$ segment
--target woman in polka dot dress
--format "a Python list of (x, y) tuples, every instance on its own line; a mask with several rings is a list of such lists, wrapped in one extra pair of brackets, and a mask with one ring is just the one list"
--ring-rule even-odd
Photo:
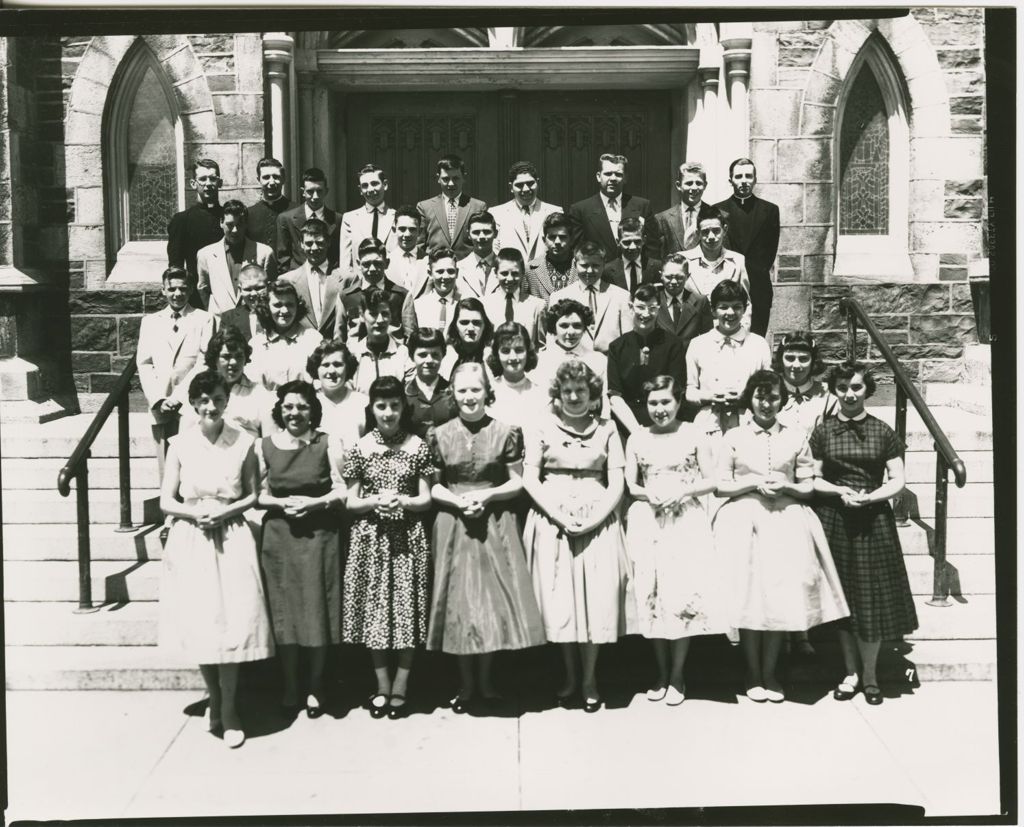
[[(348, 509), (354, 517), (344, 578), (342, 636), (345, 642), (365, 645), (371, 650), (378, 688), (369, 701), (371, 716), (399, 718), (403, 713), (414, 648), (426, 640), (428, 616), (429, 545), (422, 515), (431, 507), (430, 481), (433, 471), (430, 452), (423, 440), (409, 431), (409, 413), (402, 383), (395, 377), (380, 377), (368, 388), (373, 428), (346, 454), (342, 472), (349, 486)], [(393, 676), (389, 664), (392, 652), (397, 653), (397, 664)]]

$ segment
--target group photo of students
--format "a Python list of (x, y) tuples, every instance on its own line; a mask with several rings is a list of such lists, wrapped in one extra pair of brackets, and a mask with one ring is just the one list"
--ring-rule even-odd
[(830, 623), (844, 662), (831, 694), (838, 701), (884, 702), (876, 667), (881, 643), (911, 633), (918, 624), (890, 500), (904, 488), (903, 446), (891, 428), (864, 409), (876, 386), (869, 368), (856, 360), (825, 366), (808, 331), (776, 333), (770, 346), (771, 273), (778, 244), (779, 208), (757, 198), (754, 162), (740, 157), (727, 169), (734, 195), (718, 206), (702, 202), (709, 171), (687, 162), (675, 174), (680, 203), (656, 215), (646, 199), (626, 193), (628, 158), (610, 154), (596, 159), (596, 195), (564, 208), (540, 201), (537, 167), (520, 161), (508, 170), (510, 202), (492, 207), (466, 194), (462, 159), (450, 154), (437, 161), (438, 194), (415, 205), (388, 206), (388, 173), (369, 163), (354, 173), (364, 204), (342, 215), (328, 208), (326, 176), (317, 168), (302, 172), (300, 205), (283, 197), (285, 169), (272, 157), (259, 161), (260, 203), (220, 202), (217, 163), (199, 158), (190, 169), (197, 203), (171, 219), (162, 291), (167, 306), (142, 321), (136, 359), (162, 467), (161, 508), (167, 520), (160, 589), (159, 646), (203, 672), (210, 727), (231, 748), (245, 742), (240, 664), (275, 659), (281, 709), (317, 719), (335, 702), (328, 676), (340, 645), (364, 648), (373, 689), (361, 704), (372, 718), (402, 719), (414, 707), (422, 652), (449, 654), (455, 692), (442, 704), (456, 713), (485, 714), (510, 694), (494, 656), (553, 644), (552, 703), (596, 714), (606, 703), (599, 664), (606, 645), (640, 635), (653, 675), (645, 700), (676, 707), (686, 702), (690, 641), (705, 635), (727, 639), (744, 675), (734, 694), (755, 703), (783, 703), (788, 695), (783, 652), (814, 657), (807, 631)]

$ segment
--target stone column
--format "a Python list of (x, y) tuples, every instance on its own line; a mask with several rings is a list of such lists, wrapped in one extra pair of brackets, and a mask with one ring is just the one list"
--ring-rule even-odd
[(742, 23), (722, 23), (720, 41), (723, 51), (726, 79), (729, 86), (730, 106), (730, 118), (729, 131), (731, 138), (732, 157), (749, 156), (749, 140), (750, 128), (749, 124), (748, 89), (751, 59), (752, 31), (750, 24)]
[(313, 77), (305, 72), (299, 72), (297, 77), (298, 99), (298, 138), (299, 158), (296, 170), (318, 165), (314, 162), (313, 134), (312, 126), (314, 114), (314, 86)]
[(702, 48), (698, 76), (701, 88), (700, 102), (701, 110), (701, 118), (698, 129), (699, 137), (698, 143), (700, 155), (691, 158), (705, 165), (708, 175), (708, 186), (704, 200), (710, 203), (725, 197), (722, 193), (725, 176), (719, 166), (720, 148), (723, 136), (720, 127), (722, 120), (719, 116), (719, 107), (718, 92), (720, 67), (717, 59), (712, 64), (710, 52), (705, 62), (705, 50)]
[(268, 32), (263, 35), (263, 52), (265, 69), (268, 80), (270, 103), (270, 117), (271, 155), (287, 164), (290, 153), (289, 130), (289, 75), (294, 53), (294, 39), (285, 32)]

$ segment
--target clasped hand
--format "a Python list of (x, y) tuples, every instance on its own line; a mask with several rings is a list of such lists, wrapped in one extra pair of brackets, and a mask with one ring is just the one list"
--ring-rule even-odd
[(757, 485), (756, 490), (762, 495), (769, 498), (774, 498), (785, 492), (786, 482), (777, 478), (765, 477)]
[(219, 528), (224, 521), (226, 509), (222, 508), (203, 506), (196, 510), (194, 516), (194, 520), (197, 526), (205, 531), (210, 531)]
[(404, 509), (399, 493), (392, 491), (378, 493), (376, 496), (377, 501), (376, 510), (378, 513), (389, 516), (403, 515)]
[(840, 493), (841, 502), (848, 507), (856, 508), (871, 504), (870, 496), (867, 492), (857, 491), (846, 486)]
[(482, 516), (485, 510), (487, 501), (485, 492), (471, 492), (456, 498), (457, 506), (462, 512), (465, 517), (472, 518)]
[(294, 495), (286, 498), (283, 507), (283, 511), (286, 517), (299, 518), (307, 515), (318, 507), (319, 504), (316, 498), (298, 495)]
[(727, 411), (735, 408), (740, 405), (740, 394), (735, 391), (727, 391), (725, 392), (718, 392), (713, 394), (711, 402), (712, 408), (719, 411)]

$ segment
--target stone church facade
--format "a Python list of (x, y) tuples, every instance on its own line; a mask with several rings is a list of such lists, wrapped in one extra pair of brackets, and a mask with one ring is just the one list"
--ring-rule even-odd
[(301, 169), (317, 165), (328, 173), (331, 207), (350, 210), (358, 201), (353, 172), (369, 160), (384, 166), (392, 180), (392, 204), (410, 203), (434, 193), (432, 161), (451, 150), (469, 161), (469, 191), (494, 205), (508, 199), (503, 170), (522, 157), (541, 167), (541, 198), (566, 205), (593, 192), (595, 159), (606, 150), (630, 157), (628, 190), (651, 198), (657, 211), (672, 205), (674, 171), (683, 160), (701, 161), (709, 169), (709, 202), (728, 196), (728, 161), (746, 155), (757, 163), (759, 195), (780, 205), (782, 224), (771, 331), (811, 328), (830, 357), (842, 354), (846, 337), (836, 298), (850, 293), (862, 301), (911, 373), (922, 384), (960, 379), (964, 346), (979, 340), (971, 280), (987, 283), (984, 22), (982, 9), (915, 9), (907, 16), (889, 19), (666, 25), (63, 37), (0, 38), (0, 392), (6, 415), (49, 416), (59, 408), (95, 405), (132, 357), (141, 315), (159, 308), (167, 218), (192, 201), (186, 166), (196, 156), (216, 159), (224, 181), (221, 199), (257, 200), (256, 161), (271, 154), (286, 163), (290, 196)]

